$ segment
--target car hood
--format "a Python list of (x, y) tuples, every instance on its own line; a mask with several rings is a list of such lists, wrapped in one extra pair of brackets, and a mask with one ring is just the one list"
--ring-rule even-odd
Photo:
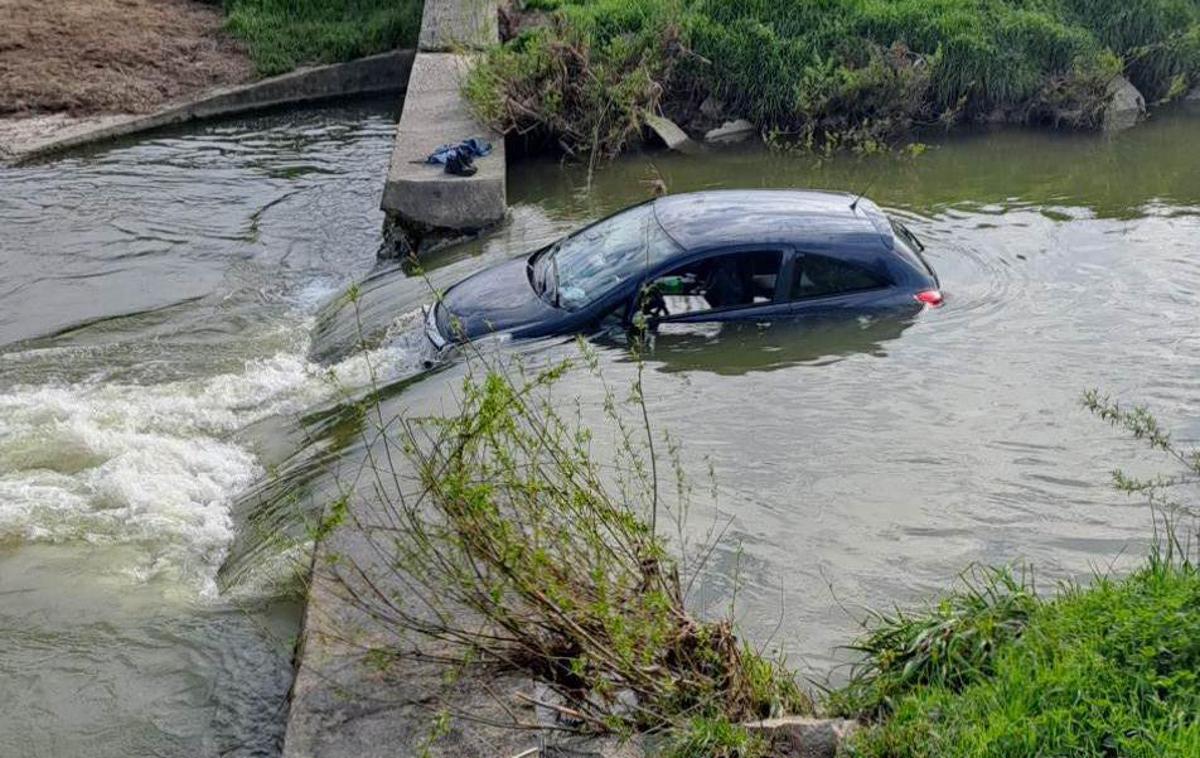
[(464, 338), (475, 339), (497, 332), (529, 332), (529, 328), (559, 320), (565, 313), (547, 304), (533, 290), (527, 272), (528, 259), (520, 258), (480, 271), (450, 288), (445, 294), (441, 303), (443, 318), (438, 319), (440, 331), (455, 342)]

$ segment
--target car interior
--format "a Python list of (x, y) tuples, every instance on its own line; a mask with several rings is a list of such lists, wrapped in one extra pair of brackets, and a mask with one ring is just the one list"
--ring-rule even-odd
[(774, 298), (783, 255), (778, 251), (754, 251), (733, 253), (706, 258), (677, 268), (658, 278), (647, 292), (646, 312), (650, 315), (665, 317), (768, 303)]

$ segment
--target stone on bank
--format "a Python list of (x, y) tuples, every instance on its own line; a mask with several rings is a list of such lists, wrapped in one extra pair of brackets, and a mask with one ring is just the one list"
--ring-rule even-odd
[(1116, 76), (1108, 83), (1109, 102), (1104, 111), (1102, 125), (1105, 132), (1113, 132), (1125, 130), (1134, 126), (1146, 116), (1146, 106), (1144, 98), (1134, 85), (1122, 76)]

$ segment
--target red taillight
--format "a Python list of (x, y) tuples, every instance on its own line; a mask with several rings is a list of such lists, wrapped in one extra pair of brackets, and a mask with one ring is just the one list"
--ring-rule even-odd
[(944, 299), (939, 290), (926, 290), (918, 293), (914, 296), (917, 301), (925, 305), (932, 307), (937, 307), (943, 304)]

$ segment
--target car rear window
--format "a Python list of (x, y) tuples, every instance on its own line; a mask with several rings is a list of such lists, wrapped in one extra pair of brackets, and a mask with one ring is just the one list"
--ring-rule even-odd
[(845, 293), (873, 289), (885, 286), (889, 283), (879, 276), (857, 265), (826, 256), (806, 254), (798, 259), (794, 268), (790, 290), (790, 298), (796, 300), (835, 295)]

